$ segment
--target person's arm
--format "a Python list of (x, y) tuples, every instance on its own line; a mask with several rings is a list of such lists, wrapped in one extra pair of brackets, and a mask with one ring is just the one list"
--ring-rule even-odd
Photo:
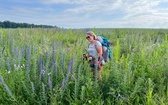
[(101, 43), (98, 41), (97, 41), (95, 45), (95, 47), (98, 53), (98, 55), (97, 55), (99, 59), (103, 59), (102, 56), (103, 52)]
[(102, 59), (102, 54), (103, 50), (102, 52), (102, 46), (98, 46), (97, 48), (98, 54), (98, 58)]

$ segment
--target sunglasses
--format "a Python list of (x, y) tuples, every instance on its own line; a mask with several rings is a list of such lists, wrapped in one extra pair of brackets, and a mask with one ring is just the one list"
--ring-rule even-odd
[(86, 39), (90, 39), (90, 36), (87, 36)]

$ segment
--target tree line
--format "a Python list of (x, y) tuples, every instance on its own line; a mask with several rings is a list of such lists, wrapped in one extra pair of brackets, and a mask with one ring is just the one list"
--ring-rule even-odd
[(7, 21), (3, 21), (2, 23), (0, 20), (0, 28), (59, 28), (57, 26), (45, 25), (40, 25), (25, 23), (19, 23)]

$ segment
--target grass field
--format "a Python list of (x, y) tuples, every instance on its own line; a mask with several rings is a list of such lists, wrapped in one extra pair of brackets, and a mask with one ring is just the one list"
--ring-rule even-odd
[(82, 60), (82, 54), (86, 53), (86, 49), (88, 45), (88, 42), (85, 38), (85, 33), (87, 29), (35, 29), (0, 29), (0, 101), (0, 105), (168, 105), (168, 30), (164, 29), (102, 29), (95, 28), (91, 30), (98, 35), (102, 35), (108, 38), (112, 42), (111, 46), (114, 58), (103, 67), (102, 75), (103, 79), (101, 85), (92, 79), (92, 73), (87, 62)]

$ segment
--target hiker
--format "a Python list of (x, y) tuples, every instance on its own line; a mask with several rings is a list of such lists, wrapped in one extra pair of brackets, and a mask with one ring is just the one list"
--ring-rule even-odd
[(102, 65), (101, 62), (103, 62), (103, 59), (102, 52), (103, 54), (102, 50), (102, 46), (100, 42), (96, 40), (96, 35), (93, 33), (95, 32), (89, 31), (86, 33), (86, 38), (89, 42), (87, 52), (89, 53), (85, 54), (85, 57), (87, 57), (89, 61), (90, 65), (90, 66), (92, 69), (93, 74), (94, 76), (98, 76), (98, 79), (101, 80), (102, 78), (101, 73), (102, 69)]

